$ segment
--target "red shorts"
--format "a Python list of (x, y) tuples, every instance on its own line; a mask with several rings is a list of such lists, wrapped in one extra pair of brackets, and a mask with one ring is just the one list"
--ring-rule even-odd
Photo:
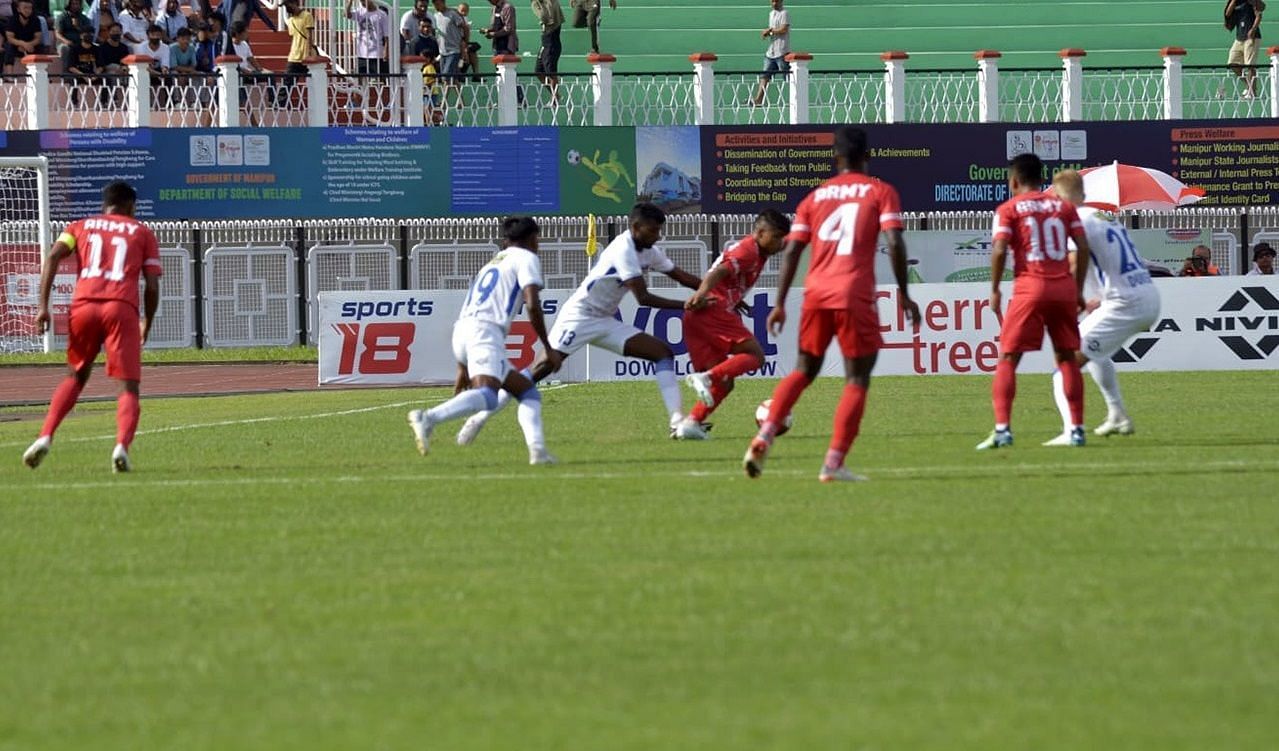
[(874, 301), (854, 308), (844, 309), (802, 309), (799, 332), (799, 351), (822, 357), (826, 352), (832, 339), (838, 339), (842, 355), (846, 358), (861, 357), (877, 353), (883, 344), (877, 309)]
[(77, 371), (94, 360), (99, 352), (105, 347), (106, 357), (106, 372), (109, 377), (120, 380), (140, 380), (142, 342), (137, 309), (129, 302), (110, 300), (74, 301), (70, 307), (67, 356), (67, 363)]
[(684, 340), (694, 369), (699, 372), (708, 370), (726, 359), (733, 346), (753, 339), (752, 333), (746, 328), (738, 314), (715, 305), (698, 310), (686, 310), (683, 317)]
[(1043, 335), (1046, 328), (1055, 350), (1078, 350), (1081, 342), (1078, 327), (1077, 297), (1074, 282), (1031, 289), (1016, 290), (1003, 317), (1000, 339), (1002, 353), (1020, 353), (1038, 351), (1042, 348)]

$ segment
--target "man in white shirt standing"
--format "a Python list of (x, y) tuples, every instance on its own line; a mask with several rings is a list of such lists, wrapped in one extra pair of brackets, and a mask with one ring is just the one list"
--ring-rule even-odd
[(765, 66), (752, 105), (757, 107), (762, 105), (769, 82), (774, 74), (780, 73), (784, 75), (789, 73), (789, 63), (784, 59), (790, 51), (789, 31), (790, 27), (787, 11), (783, 10), (783, 0), (771, 0), (768, 27), (761, 32), (761, 38), (771, 40), (765, 54)]
[(538, 252), (540, 231), (535, 221), (527, 217), (508, 217), (502, 224), (504, 247), (478, 273), (472, 284), (453, 330), (452, 347), (458, 367), (459, 383), (469, 383), (470, 387), (446, 402), (428, 410), (412, 410), (407, 415), (419, 452), (427, 455), (432, 433), (436, 425), (497, 406), (499, 388), (508, 399), (512, 395), (519, 400), (518, 421), (524, 433), (531, 465), (555, 464), (555, 458), (547, 452), (544, 443), (540, 392), (525, 373), (512, 369), (506, 353), (506, 338), (522, 297), (529, 319), (544, 348), (544, 362), (550, 373), (559, 368), (560, 356), (550, 347), (541, 308), (539, 293), (543, 283)]
[(356, 23), (356, 73), (360, 75), (379, 75), (384, 76), (389, 74), (388, 40), (391, 35), (389, 14), (376, 0), (347, 0), (346, 17)]
[[(665, 342), (615, 317), (622, 299), (630, 291), (639, 304), (656, 308), (682, 310), (685, 302), (657, 296), (648, 290), (644, 275), (651, 270), (662, 273), (684, 286), (696, 290), (702, 282), (698, 277), (679, 268), (656, 246), (665, 222), (665, 213), (652, 203), (638, 203), (629, 215), (630, 227), (605, 248), (584, 280), (561, 308), (549, 333), (551, 345), (546, 358), (534, 364), (528, 375), (536, 382), (550, 375), (563, 359), (588, 345), (655, 363), (655, 376), (669, 419), (670, 436), (688, 439), (704, 439), (707, 435), (700, 428), (675, 434), (683, 419), (681, 394), (674, 368), (673, 352)], [(461, 446), (471, 443), (486, 421), (505, 404), (503, 399), (494, 409), (476, 414), (467, 421), (456, 438)]]
[(1253, 268), (1246, 274), (1247, 276), (1268, 275), (1275, 275), (1275, 265), (1276, 251), (1268, 242), (1260, 242), (1253, 247)]
[[(1149, 329), (1159, 317), (1160, 296), (1142, 259), (1124, 226), (1111, 213), (1083, 206), (1085, 198), (1082, 179), (1075, 170), (1063, 170), (1054, 177), (1053, 188), (1059, 197), (1076, 205), (1087, 236), (1091, 260), (1085, 287), (1088, 313), (1079, 325), (1081, 347), (1075, 356), (1081, 367), (1089, 373), (1100, 389), (1108, 409), (1107, 419), (1092, 432), (1100, 437), (1115, 434), (1128, 435), (1135, 431), (1123, 403), (1112, 356), (1135, 334)], [(1061, 371), (1055, 370), (1053, 376), (1054, 395), (1064, 423), (1064, 433), (1042, 445), (1049, 446), (1070, 446), (1071, 421)], [(1071, 240), (1070, 253), (1077, 252)]]

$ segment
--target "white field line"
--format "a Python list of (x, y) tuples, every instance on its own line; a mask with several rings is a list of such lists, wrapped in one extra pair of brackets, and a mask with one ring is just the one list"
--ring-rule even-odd
[[(209, 428), (230, 427), (261, 423), (282, 422), (319, 419), (323, 419), (404, 407), (414, 405), (429, 405), (441, 403), (447, 399), (415, 400), (343, 410), (300, 415), (279, 415), (168, 426), (137, 431), (136, 435), (140, 436)], [(57, 443), (70, 443), (115, 440), (115, 433), (95, 436), (59, 438)], [(565, 383), (538, 388), (543, 392), (553, 391), (576, 385), (576, 383)], [(0, 449), (28, 446), (29, 442), (16, 442), (0, 443)]]
[[(652, 469), (637, 469), (633, 471), (566, 471), (562, 467), (514, 472), (473, 473), (460, 470), (456, 473), (404, 473), (396, 474), (281, 477), (241, 477), (190, 479), (127, 480), (123, 477), (97, 481), (36, 484), (27, 488), (57, 491), (136, 487), (178, 488), (277, 485), (311, 485), (369, 483), (407, 483), (425, 481), (481, 482), (546, 480), (620, 480), (651, 479), (655, 473)], [(1167, 461), (1134, 461), (1075, 465), (1043, 464), (975, 466), (971, 464), (868, 469), (871, 479), (898, 480), (941, 479), (970, 476), (1023, 476), (1041, 473), (1050, 476), (1095, 474), (1099, 472), (1165, 472), (1169, 465)], [(1194, 466), (1194, 474), (1235, 471), (1279, 470), (1279, 460), (1246, 461), (1242, 460), (1224, 460), (1199, 463)], [(730, 477), (743, 479), (741, 469), (725, 467), (715, 470), (666, 471), (659, 473), (665, 477), (701, 478), (719, 480)], [(767, 469), (765, 476), (810, 482), (816, 480), (816, 468)]]

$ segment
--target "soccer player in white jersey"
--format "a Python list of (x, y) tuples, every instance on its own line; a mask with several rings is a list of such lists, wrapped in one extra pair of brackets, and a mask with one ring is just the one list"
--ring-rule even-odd
[[(656, 363), (655, 377), (669, 418), (672, 438), (683, 419), (680, 389), (674, 368), (673, 352), (666, 343), (614, 317), (624, 296), (631, 292), (639, 304), (657, 308), (683, 310), (684, 302), (657, 296), (648, 290), (644, 274), (652, 270), (662, 273), (684, 286), (696, 290), (701, 284), (700, 278), (679, 268), (656, 246), (665, 222), (665, 213), (652, 203), (637, 203), (629, 214), (629, 228), (605, 248), (582, 283), (560, 309), (549, 335), (551, 344), (544, 358), (535, 363), (529, 374), (535, 383), (554, 371), (560, 361), (589, 344), (620, 354)], [(469, 419), (457, 436), (459, 445), (470, 444), (496, 409), (477, 414)], [(705, 430), (682, 430), (678, 437), (686, 439), (705, 439)], [(508, 399), (499, 400), (497, 410), (506, 404)]]
[(502, 224), (504, 247), (479, 272), (473, 282), (453, 330), (452, 345), (459, 371), (459, 383), (469, 383), (470, 389), (461, 391), (448, 401), (428, 410), (414, 409), (407, 414), (420, 454), (427, 455), (434, 426), (497, 406), (499, 388), (519, 400), (518, 417), (529, 451), (529, 463), (533, 465), (555, 464), (555, 458), (545, 449), (541, 411), (541, 397), (534, 383), (524, 374), (512, 368), (506, 355), (506, 337), (522, 296), (531, 323), (545, 350), (544, 360), (549, 373), (559, 368), (560, 355), (550, 347), (538, 293), (543, 284), (538, 251), (540, 232), (535, 221), (527, 217), (508, 217)]
[[(1092, 262), (1085, 290), (1089, 312), (1080, 323), (1081, 347), (1076, 356), (1078, 362), (1092, 377), (1100, 389), (1108, 409), (1107, 418), (1093, 431), (1097, 436), (1133, 433), (1133, 424), (1123, 404), (1112, 355), (1134, 334), (1149, 329), (1157, 319), (1160, 311), (1160, 297), (1143, 262), (1126, 229), (1111, 213), (1082, 205), (1085, 199), (1082, 179), (1076, 171), (1064, 170), (1053, 179), (1054, 189), (1058, 196), (1079, 206), (1078, 212), (1086, 232)], [(1069, 435), (1070, 421), (1060, 371), (1053, 375), (1054, 396), (1066, 426), (1063, 435), (1046, 442), (1046, 446), (1070, 445)]]

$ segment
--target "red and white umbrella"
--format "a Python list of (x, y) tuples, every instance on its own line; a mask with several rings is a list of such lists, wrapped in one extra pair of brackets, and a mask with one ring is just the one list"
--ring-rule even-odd
[(1204, 197), (1205, 191), (1201, 188), (1189, 186), (1164, 172), (1155, 169), (1123, 164), (1116, 162), (1109, 165), (1089, 168), (1079, 171), (1084, 183), (1085, 205), (1108, 210), (1164, 209), (1195, 203)]

